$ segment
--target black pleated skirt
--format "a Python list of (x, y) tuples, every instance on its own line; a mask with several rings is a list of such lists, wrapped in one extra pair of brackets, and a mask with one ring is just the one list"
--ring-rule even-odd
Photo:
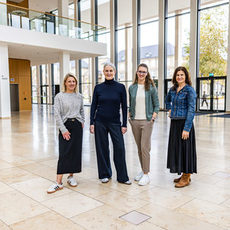
[(75, 119), (68, 119), (65, 123), (65, 125), (68, 130), (71, 134), (70, 136), (70, 140), (65, 140), (62, 135), (60, 131), (59, 136), (59, 156), (57, 170), (57, 174), (76, 173), (77, 173), (81, 172), (82, 160), (82, 140), (83, 132), (82, 123)]
[(182, 137), (182, 133), (184, 128), (185, 120), (171, 120), (171, 123), (169, 136), (168, 151), (167, 164), (167, 168), (169, 168), (171, 173), (178, 173), (179, 175), (182, 173), (197, 173), (197, 164), (196, 147), (195, 132), (193, 124), (189, 134), (189, 138), (187, 140), (183, 140)]

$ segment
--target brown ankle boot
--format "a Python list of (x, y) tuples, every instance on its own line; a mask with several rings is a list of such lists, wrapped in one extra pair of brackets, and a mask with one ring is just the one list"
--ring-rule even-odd
[(182, 177), (181, 175), (181, 177), (174, 179), (174, 183), (178, 183)]
[[(174, 183), (178, 183), (182, 177), (181, 175), (181, 177), (174, 179)], [(191, 178), (189, 178), (190, 183), (191, 182)]]
[(179, 182), (175, 184), (176, 189), (177, 188), (181, 188), (189, 185), (190, 183), (190, 174), (183, 173), (183, 174)]

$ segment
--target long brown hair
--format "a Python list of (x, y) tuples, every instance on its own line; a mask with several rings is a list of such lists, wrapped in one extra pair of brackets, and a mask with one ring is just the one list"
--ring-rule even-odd
[(188, 71), (184, 66), (180, 66), (176, 68), (173, 75), (172, 82), (174, 86), (174, 88), (175, 90), (178, 86), (178, 84), (176, 80), (177, 73), (180, 71), (183, 71), (185, 74), (185, 83), (191, 86), (192, 84), (190, 76)]
[(136, 74), (133, 84), (138, 84), (138, 77), (137, 73), (140, 67), (143, 67), (147, 69), (147, 74), (145, 80), (145, 91), (148, 91), (150, 89), (150, 85), (155, 86), (154, 82), (151, 78), (148, 68), (148, 66), (146, 64), (142, 63), (138, 65)]

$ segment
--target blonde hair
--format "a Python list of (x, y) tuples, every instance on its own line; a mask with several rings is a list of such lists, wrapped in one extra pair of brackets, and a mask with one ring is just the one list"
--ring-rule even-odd
[(66, 92), (66, 85), (65, 84), (68, 78), (71, 77), (75, 79), (76, 85), (76, 86), (74, 90), (76, 94), (77, 90), (77, 87), (78, 83), (77, 78), (74, 74), (70, 73), (68, 73), (67, 75), (66, 73), (64, 80), (63, 81), (62, 88), (62, 92)]

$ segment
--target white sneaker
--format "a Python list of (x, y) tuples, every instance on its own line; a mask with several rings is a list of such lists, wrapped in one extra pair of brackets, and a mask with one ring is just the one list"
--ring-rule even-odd
[(142, 170), (134, 179), (136, 181), (140, 181), (140, 180), (144, 174)]
[(148, 175), (146, 174), (144, 174), (140, 180), (138, 184), (138, 185), (143, 186), (147, 185), (150, 181), (150, 179)]
[(57, 182), (53, 184), (52, 184), (47, 191), (48, 194), (50, 194), (62, 189), (63, 189), (63, 184), (58, 184)]
[(124, 184), (129, 185), (133, 184), (132, 183), (129, 179), (128, 181), (124, 182)]
[(67, 183), (72, 187), (76, 187), (77, 186), (77, 182), (73, 176), (68, 176), (67, 179)]
[(109, 182), (109, 178), (105, 178), (101, 179), (102, 184), (103, 183), (105, 183)]

